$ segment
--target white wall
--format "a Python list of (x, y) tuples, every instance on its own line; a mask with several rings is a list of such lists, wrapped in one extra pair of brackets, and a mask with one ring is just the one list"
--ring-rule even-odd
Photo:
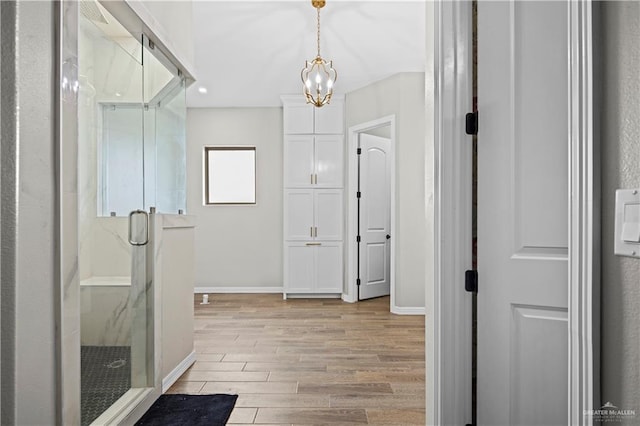
[(56, 128), (55, 94), (58, 88), (52, 75), (56, 63), (55, 34), (55, 4), (51, 2), (0, 2), (0, 25), (2, 29), (2, 60), (0, 64), (3, 91), (0, 106), (2, 148), (0, 186), (2, 205), (0, 220), (0, 234), (2, 238), (2, 253), (0, 257), (1, 305), (0, 315), (2, 326), (0, 334), (1, 360), (0, 424), (39, 425), (60, 423), (57, 416), (58, 392), (58, 335), (56, 325), (61, 321), (56, 304), (60, 303), (62, 285), (66, 284), (66, 269), (60, 270), (61, 225), (56, 212), (58, 195), (71, 196), (67, 180), (58, 181), (60, 171), (56, 163)]
[(396, 114), (396, 229), (398, 235), (392, 237), (396, 239), (396, 290), (395, 301), (397, 307), (424, 307), (425, 293), (425, 275), (426, 243), (423, 236), (426, 235), (425, 206), (425, 88), (424, 73), (400, 73), (355, 91), (346, 95), (346, 128), (390, 115)]
[[(603, 95), (601, 144), (602, 188), (602, 207), (601, 348), (601, 404), (610, 401), (621, 409), (638, 411), (640, 398), (640, 282), (640, 259), (627, 258), (613, 255), (614, 209), (615, 189), (640, 189), (640, 2), (602, 2), (603, 55), (598, 62), (602, 64), (604, 73)], [(629, 424), (637, 422), (640, 417), (629, 419)]]
[[(198, 230), (191, 226), (193, 218), (188, 216), (162, 215), (156, 219), (156, 236), (160, 237), (161, 247), (156, 246), (156, 254), (161, 257), (160, 283), (162, 295), (162, 304), (161, 375), (164, 387), (166, 378), (194, 351), (194, 316), (193, 289), (195, 264), (194, 236)], [(173, 381), (179, 377), (172, 377)], [(162, 230), (157, 229), (162, 225)]]
[[(282, 287), (283, 270), (283, 145), (282, 108), (192, 108), (187, 111), (187, 213), (197, 217), (196, 248), (196, 287)], [(203, 147), (209, 145), (245, 145), (256, 146), (257, 176), (256, 205), (204, 206), (202, 174)]]

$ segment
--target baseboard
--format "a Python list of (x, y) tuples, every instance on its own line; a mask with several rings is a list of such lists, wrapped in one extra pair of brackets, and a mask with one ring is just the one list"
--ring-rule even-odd
[(342, 300), (347, 303), (356, 303), (357, 301), (355, 297), (347, 295), (348, 294), (343, 294), (342, 296)]
[(172, 370), (162, 381), (162, 393), (164, 394), (182, 375), (196, 360), (196, 354), (193, 350), (189, 355)]
[(399, 315), (425, 315), (426, 311), (424, 307), (404, 307), (392, 306), (390, 310), (391, 310), (391, 313)]
[(341, 299), (341, 294), (337, 293), (287, 293), (286, 297), (289, 299)]
[(210, 293), (214, 294), (219, 293), (258, 293), (256, 294), (265, 293), (283, 293), (283, 287), (195, 287), (193, 292), (197, 294), (202, 293)]

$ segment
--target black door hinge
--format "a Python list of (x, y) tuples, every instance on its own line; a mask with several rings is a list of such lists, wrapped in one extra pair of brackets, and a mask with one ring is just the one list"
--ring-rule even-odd
[(478, 293), (478, 274), (476, 270), (467, 270), (465, 273), (465, 290), (468, 292)]
[(361, 148), (357, 148), (357, 155), (361, 155), (362, 151), (362, 150)]
[(359, 243), (361, 242), (361, 237), (359, 234), (356, 238), (356, 242)]
[(477, 135), (478, 131), (478, 113), (476, 110), (475, 112), (469, 113), (466, 114), (466, 118), (465, 129), (467, 135)]
[(361, 285), (361, 281), (359, 277), (356, 281), (357, 286), (360, 286)]
[(357, 191), (357, 198), (361, 198), (361, 192), (359, 191)]

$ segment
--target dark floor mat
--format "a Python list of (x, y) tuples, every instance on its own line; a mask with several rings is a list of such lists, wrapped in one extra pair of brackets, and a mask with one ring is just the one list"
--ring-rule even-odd
[(207, 395), (166, 394), (160, 397), (136, 424), (138, 426), (224, 426), (228, 420), (238, 396), (221, 394)]

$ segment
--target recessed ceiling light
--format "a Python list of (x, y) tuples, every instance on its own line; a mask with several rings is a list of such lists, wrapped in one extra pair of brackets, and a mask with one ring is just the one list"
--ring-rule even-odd
[(198, 89), (199, 93), (206, 94), (208, 91), (206, 87), (199, 87)]
[(117, 97), (121, 97), (122, 96), (121, 93), (117, 92), (115, 92), (115, 96)]

